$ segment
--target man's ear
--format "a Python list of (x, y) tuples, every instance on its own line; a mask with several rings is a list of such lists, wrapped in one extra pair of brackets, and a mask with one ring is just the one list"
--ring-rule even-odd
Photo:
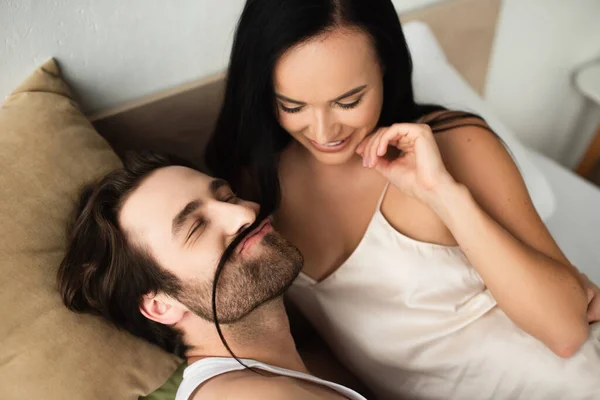
[(186, 310), (174, 299), (164, 294), (154, 294), (150, 293), (143, 296), (142, 301), (139, 308), (141, 313), (147, 318), (156, 322), (167, 325), (173, 325), (179, 322), (182, 318)]

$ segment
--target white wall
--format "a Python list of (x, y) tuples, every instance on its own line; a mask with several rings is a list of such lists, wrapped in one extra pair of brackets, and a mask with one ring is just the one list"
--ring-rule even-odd
[(577, 66), (595, 57), (600, 57), (600, 0), (504, 0), (486, 89), (486, 98), (499, 115), (519, 136), (525, 143), (558, 160), (571, 164), (574, 158), (573, 151), (580, 153), (581, 149), (574, 149), (571, 142), (581, 141), (580, 135), (590, 135), (589, 128), (577, 129), (583, 106), (583, 98), (575, 89), (572, 83), (572, 73)]
[(83, 96), (82, 103), (87, 110), (102, 109), (181, 83), (218, 72), (226, 65), (235, 24), (245, 0), (179, 0), (175, 1), (155, 0), (47, 0), (43, 1), (23, 0), (0, 0), (0, 37), (6, 38), (0, 45), (0, 95), (5, 95), (38, 65), (53, 55), (59, 60), (65, 74)]
[[(92, 111), (108, 108), (153, 92), (224, 70), (228, 60), (234, 28), (245, 0), (43, 0), (0, 0), (0, 38), (5, 38), (0, 43), (0, 94), (2, 98), (7, 94), (38, 65), (53, 55), (58, 59), (67, 78), (82, 96), (81, 103), (85, 110)], [(421, 7), (441, 0), (394, 0), (399, 12)]]
[(435, 3), (439, 3), (447, 0), (392, 0), (393, 3), (398, 13), (402, 13), (408, 11), (413, 10), (431, 5)]

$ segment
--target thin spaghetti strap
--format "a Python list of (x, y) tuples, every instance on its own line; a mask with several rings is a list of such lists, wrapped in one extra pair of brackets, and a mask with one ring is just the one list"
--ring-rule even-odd
[(382, 203), (388, 188), (390, 183), (391, 182), (387, 181), (382, 192), (378, 201), (376, 210), (379, 211), (380, 211), (381, 205)]

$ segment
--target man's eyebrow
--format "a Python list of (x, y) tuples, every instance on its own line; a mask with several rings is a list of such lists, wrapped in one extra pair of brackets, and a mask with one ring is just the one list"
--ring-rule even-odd
[[(332, 100), (329, 101), (331, 102), (336, 102), (344, 99), (362, 91), (363, 90), (368, 86), (366, 85), (361, 85), (361, 86), (354, 88), (338, 97)], [(291, 99), (278, 93), (275, 93), (275, 96), (281, 100), (291, 103), (301, 105), (305, 105), (306, 103)]]
[(202, 202), (199, 200), (193, 200), (186, 204), (186, 206), (173, 218), (172, 223), (172, 236), (176, 236), (179, 232), (183, 226), (190, 215), (194, 212), (201, 206)]

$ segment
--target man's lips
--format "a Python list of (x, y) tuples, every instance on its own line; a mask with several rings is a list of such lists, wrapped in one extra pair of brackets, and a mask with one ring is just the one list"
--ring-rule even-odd
[(266, 234), (272, 230), (272, 226), (268, 217), (264, 221), (245, 237), (243, 241), (238, 245), (238, 253), (242, 253), (248, 250), (262, 239)]

